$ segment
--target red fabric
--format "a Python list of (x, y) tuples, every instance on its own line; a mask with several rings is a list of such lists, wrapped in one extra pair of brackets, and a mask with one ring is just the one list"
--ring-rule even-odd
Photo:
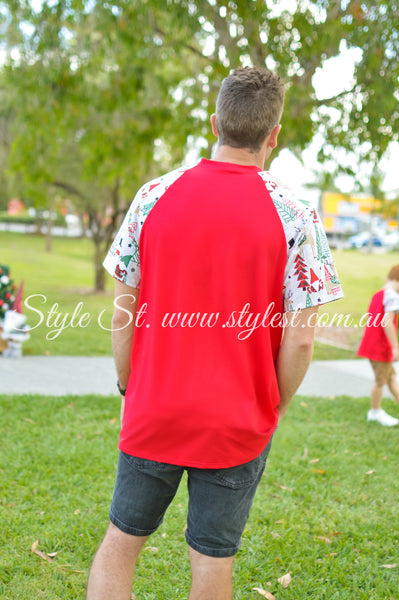
[[(383, 302), (384, 300), (384, 288), (373, 295), (368, 311), (369, 315), (368, 320), (357, 354), (358, 356), (367, 358), (371, 360), (385, 362), (392, 362), (393, 356), (392, 347), (381, 324), (382, 319), (385, 314)], [(397, 314), (394, 318), (395, 330), (398, 327)]]
[[(126, 453), (163, 462), (203, 468), (219, 468), (242, 464), (258, 456), (270, 439), (277, 425), (279, 396), (274, 364), (281, 340), (281, 327), (260, 327), (242, 341), (237, 337), (244, 328), (230, 326), (248, 302), (250, 313), (263, 315), (273, 305), (271, 315), (284, 312), (282, 293), (287, 254), (286, 239), (280, 219), (256, 167), (203, 160), (173, 183), (157, 202), (144, 223), (139, 243), (141, 274), (139, 307), (147, 305), (134, 336), (130, 379), (126, 395), (126, 406), (119, 448)], [(165, 313), (221, 314), (214, 327), (196, 325), (191, 327), (161, 327)]]

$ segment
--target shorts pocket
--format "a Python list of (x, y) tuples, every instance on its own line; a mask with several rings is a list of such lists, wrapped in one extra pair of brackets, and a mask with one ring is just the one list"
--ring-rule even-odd
[(167, 463), (163, 463), (142, 458), (133, 456), (125, 453), (121, 451), (121, 455), (123, 459), (127, 462), (129, 466), (143, 472), (165, 471), (172, 470), (176, 470), (177, 467), (173, 465)]
[(265, 467), (267, 456), (269, 451), (269, 447), (267, 447), (267, 451), (263, 451), (258, 457), (251, 461), (234, 467), (223, 469), (209, 470), (213, 473), (213, 477), (221, 484), (232, 489), (240, 489), (249, 487), (255, 483), (259, 479), (263, 472)]

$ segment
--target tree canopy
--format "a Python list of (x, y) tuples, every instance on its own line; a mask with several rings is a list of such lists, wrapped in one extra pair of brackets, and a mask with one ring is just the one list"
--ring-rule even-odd
[[(286, 101), (279, 149), (286, 147), (299, 156), (317, 135), (322, 138), (318, 160), (332, 162), (356, 179), (360, 162), (366, 161), (375, 180), (380, 160), (391, 141), (398, 140), (399, 8), (398, 0), (291, 0), (285, 3), (272, 0), (249, 0), (245, 2), (222, 0), (0, 0), (0, 122), (7, 122), (7, 166), (13, 189), (20, 190), (38, 203), (46, 204), (56, 190), (71, 197), (90, 218), (90, 226), (96, 246), (97, 288), (103, 285), (100, 264), (119, 219), (133, 193), (145, 181), (184, 160), (189, 148), (201, 146), (207, 156), (214, 141), (208, 123), (222, 78), (235, 66), (258, 65), (277, 71), (286, 83)], [(358, 49), (352, 84), (331, 97), (321, 97), (315, 88), (315, 76), (326, 60), (339, 54), (343, 47)]]

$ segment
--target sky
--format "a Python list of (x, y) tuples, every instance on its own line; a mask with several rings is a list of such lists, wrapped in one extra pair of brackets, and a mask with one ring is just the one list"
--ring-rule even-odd
[[(319, 146), (317, 139), (302, 153), (302, 161), (298, 160), (289, 150), (284, 149), (272, 163), (270, 169), (273, 174), (287, 185), (301, 192), (302, 197), (305, 193), (307, 198), (316, 206), (320, 195), (318, 191), (309, 189), (304, 186), (315, 181), (315, 176), (313, 169), (318, 169), (318, 164), (316, 158)], [(331, 97), (343, 91), (352, 87), (355, 63), (361, 56), (361, 49), (347, 49), (344, 41), (340, 49), (340, 55), (326, 60), (322, 68), (318, 68), (313, 78), (313, 83), (316, 94), (319, 99)], [(380, 165), (385, 177), (382, 187), (384, 192), (390, 192), (399, 191), (399, 179), (397, 166), (399, 162), (399, 143), (391, 143), (389, 150)], [(351, 178), (343, 176), (336, 179), (337, 186), (344, 192), (351, 192), (353, 184)], [(284, 127), (284, 115), (281, 123)]]

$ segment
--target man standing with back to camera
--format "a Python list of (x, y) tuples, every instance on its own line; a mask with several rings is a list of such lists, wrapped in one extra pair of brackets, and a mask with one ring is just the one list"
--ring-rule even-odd
[(136, 560), (149, 535), (157, 529), (178, 488), (183, 472), (187, 470), (189, 499), (186, 534), (192, 570), (191, 600), (230, 600), (232, 596), (232, 567), (279, 418), (283, 416), (309, 365), (313, 349), (313, 329), (318, 306), (343, 296), (325, 236), (315, 211), (295, 197), (262, 168), (277, 142), (285, 92), (280, 78), (262, 68), (239, 68), (224, 79), (210, 123), (219, 142), (212, 160), (202, 159), (195, 167), (178, 169), (146, 184), (138, 191), (103, 265), (116, 280), (112, 341), (120, 391), (125, 400), (118, 467), (107, 532), (93, 562), (88, 583), (87, 600), (129, 600)]

